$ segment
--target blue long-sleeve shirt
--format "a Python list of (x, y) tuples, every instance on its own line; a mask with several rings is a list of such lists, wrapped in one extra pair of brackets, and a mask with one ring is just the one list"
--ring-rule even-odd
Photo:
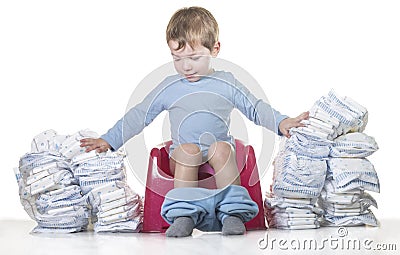
[(257, 124), (280, 134), (278, 127), (280, 122), (287, 117), (274, 109), (266, 102), (257, 98), (229, 72), (217, 71), (212, 74), (195, 82), (190, 82), (179, 74), (170, 76), (165, 79), (145, 97), (143, 101), (132, 108), (105, 134), (101, 136), (115, 151), (119, 148), (128, 140), (139, 133), (157, 117), (162, 111), (167, 110), (169, 114), (172, 141), (171, 152), (178, 144), (189, 143), (198, 144), (204, 155), (212, 143), (216, 141), (226, 141), (234, 145), (234, 140), (229, 131), (231, 111), (236, 108), (250, 120)]

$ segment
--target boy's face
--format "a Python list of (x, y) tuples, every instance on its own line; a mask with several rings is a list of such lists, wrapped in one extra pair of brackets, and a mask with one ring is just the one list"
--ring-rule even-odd
[(211, 57), (216, 57), (219, 51), (219, 41), (215, 46), (212, 53), (208, 48), (198, 44), (192, 48), (188, 43), (182, 48), (178, 50), (174, 50), (178, 47), (178, 42), (172, 40), (168, 42), (171, 53), (173, 57), (174, 66), (177, 72), (186, 78), (189, 82), (195, 82), (201, 79), (202, 76), (208, 75), (212, 73), (211, 61)]

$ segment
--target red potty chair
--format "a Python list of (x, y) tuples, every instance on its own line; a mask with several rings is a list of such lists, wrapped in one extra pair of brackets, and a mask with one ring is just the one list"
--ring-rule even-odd
[[(142, 232), (164, 232), (168, 229), (169, 225), (160, 215), (162, 203), (167, 192), (174, 188), (174, 179), (169, 168), (169, 162), (168, 149), (172, 142), (170, 141), (160, 148), (153, 148), (150, 153), (147, 176), (146, 185), (144, 207), (144, 216)], [(253, 147), (250, 145), (244, 145), (242, 141), (236, 139), (236, 159), (240, 174), (241, 185), (247, 189), (252, 200), (258, 204), (259, 212), (255, 218), (245, 224), (247, 230), (255, 230), (266, 229), (260, 181)], [(214, 171), (208, 162), (199, 167), (199, 187), (214, 189), (216, 188), (215, 178), (213, 177)]]

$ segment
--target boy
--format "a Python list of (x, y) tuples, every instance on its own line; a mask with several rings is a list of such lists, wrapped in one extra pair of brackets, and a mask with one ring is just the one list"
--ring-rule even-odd
[[(167, 236), (180, 237), (191, 235), (194, 227), (204, 230), (221, 230), (224, 235), (244, 234), (245, 230), (244, 222), (251, 220), (258, 212), (258, 207), (250, 198), (246, 189), (240, 186), (239, 172), (236, 163), (234, 138), (229, 135), (230, 112), (235, 108), (239, 109), (243, 114), (257, 125), (261, 125), (282, 135), (289, 136), (289, 128), (303, 126), (300, 121), (308, 118), (308, 113), (304, 113), (295, 118), (289, 118), (272, 109), (270, 105), (256, 98), (229, 72), (215, 71), (211, 65), (211, 57), (217, 57), (220, 50), (218, 24), (210, 12), (200, 6), (180, 9), (173, 15), (167, 27), (166, 34), (167, 43), (170, 49), (177, 74), (168, 77), (149, 93), (143, 101), (134, 107), (105, 134), (98, 139), (82, 139), (81, 144), (87, 152), (93, 150), (103, 152), (109, 149), (115, 150), (122, 146), (124, 142), (142, 131), (144, 127), (151, 123), (160, 112), (167, 109), (170, 118), (172, 143), (170, 150), (170, 168), (174, 176), (174, 189), (167, 194), (162, 209), (162, 217), (172, 224), (166, 233)], [(207, 161), (215, 170), (215, 177), (218, 190), (214, 191), (197, 188), (198, 167)]]

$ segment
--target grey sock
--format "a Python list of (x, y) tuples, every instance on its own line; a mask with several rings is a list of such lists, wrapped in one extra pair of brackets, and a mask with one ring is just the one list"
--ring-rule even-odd
[(229, 216), (225, 218), (223, 222), (222, 233), (224, 235), (242, 235), (245, 233), (246, 229), (242, 220), (238, 217), (233, 216)]
[(167, 237), (184, 237), (189, 236), (193, 233), (194, 223), (191, 217), (179, 217), (174, 220), (174, 221), (172, 225), (167, 229), (166, 234)]

